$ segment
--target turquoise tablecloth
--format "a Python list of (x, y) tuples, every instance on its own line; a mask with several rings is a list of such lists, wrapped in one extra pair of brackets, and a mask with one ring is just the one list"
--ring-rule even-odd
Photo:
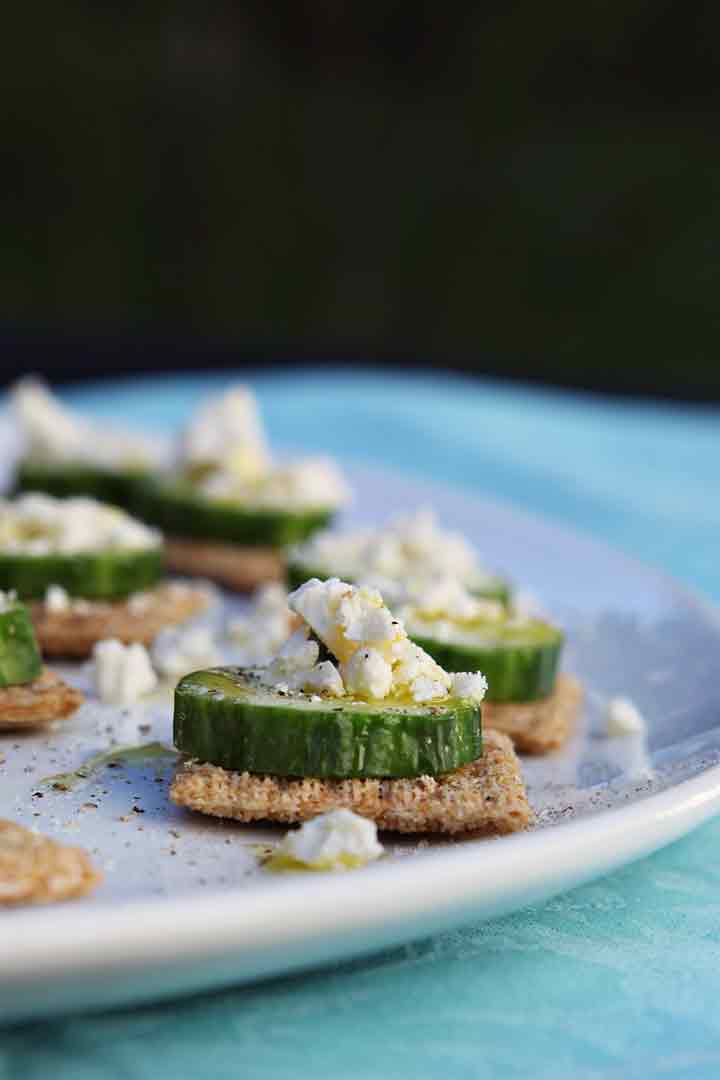
[[(318, 1078), (378, 1080), (483, 1077), (583, 1078), (720, 1077), (720, 820), (635, 866), (537, 908), (363, 961), (300, 977), (131, 1012), (70, 1019), (7, 1030), (0, 1034), (0, 1080), (90, 1080), (96, 1078)], [(254, 379), (272, 437), (283, 443), (384, 462), (520, 503), (597, 534), (720, 599), (720, 481), (719, 477), (720, 417), (718, 410), (617, 402), (456, 379), (297, 373)], [(125, 407), (134, 422), (170, 426), (212, 380), (205, 376), (191, 381), (155, 381), (74, 391), (71, 396), (103, 416)]]

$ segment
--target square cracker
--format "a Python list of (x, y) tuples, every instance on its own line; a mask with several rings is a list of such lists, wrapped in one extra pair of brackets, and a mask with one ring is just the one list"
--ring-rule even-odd
[(94, 870), (86, 853), (80, 848), (62, 845), (47, 837), (35, 833), (13, 822), (0, 819), (0, 907), (26, 903), (48, 903), (84, 896), (101, 880), (101, 875)]
[(510, 833), (527, 827), (532, 817), (517, 759), (509, 738), (492, 730), (484, 736), (483, 755), (477, 761), (438, 778), (426, 776), (409, 779), (356, 779), (338, 780), (281, 778), (228, 771), (213, 765), (189, 762), (176, 774), (169, 796), (178, 805), (210, 815), (242, 821), (302, 822), (334, 808), (347, 808), (376, 822), (378, 828), (407, 833)]
[(502, 703), (483, 702), (482, 711), (483, 726), (485, 730), (495, 730), (510, 736), (517, 752), (533, 755), (544, 754), (562, 747), (573, 733), (582, 702), (583, 694), (581, 683), (567, 675), (559, 675), (554, 693), (546, 699), (524, 703)]
[(29, 683), (0, 688), (0, 731), (8, 729), (13, 730), (42, 727), (56, 720), (63, 719), (71, 715), (77, 710), (84, 700), (82, 692), (68, 685), (57, 674), (44, 667), (39, 677)]

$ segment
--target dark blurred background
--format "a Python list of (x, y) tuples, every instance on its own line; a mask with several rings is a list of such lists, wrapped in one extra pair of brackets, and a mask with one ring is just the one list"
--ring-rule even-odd
[(316, 360), (437, 366), (608, 390), (706, 399), (719, 397), (720, 115), (720, 6), (677, 0), (489, 4), (473, 8), (438, 3), (247, 0), (245, 4), (147, 1), (143, 4), (63, 5), (31, 2), (11, 8), (0, 47), (4, 134), (0, 144), (0, 341), (4, 379), (29, 368), (65, 378), (149, 370)]

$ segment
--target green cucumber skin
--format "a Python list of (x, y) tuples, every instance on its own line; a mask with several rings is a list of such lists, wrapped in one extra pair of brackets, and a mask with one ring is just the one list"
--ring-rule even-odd
[(213, 500), (199, 495), (184, 485), (171, 486), (148, 480), (138, 487), (135, 510), (144, 521), (159, 528), (167, 534), (179, 537), (233, 543), (244, 546), (283, 547), (302, 541), (315, 532), (328, 526), (333, 519), (334, 511), (327, 509), (314, 509), (298, 512), (269, 509), (247, 509), (227, 501)]
[[(300, 563), (289, 561), (286, 570), (286, 579), (289, 591), (293, 591), (312, 578), (317, 578), (321, 580), (338, 575)], [(511, 586), (505, 579), (498, 577), (490, 577), (486, 585), (471, 590), (474, 595), (484, 599), (497, 601), (507, 608), (510, 604), (512, 593)], [(351, 578), (343, 575), (342, 579), (350, 584), (354, 583)]]
[(563, 643), (563, 636), (558, 630), (548, 642), (524, 645), (517, 643), (500, 643), (496, 645), (478, 646), (440, 641), (434, 638), (411, 634), (412, 639), (448, 672), (481, 671), (488, 680), (487, 701), (496, 703), (527, 702), (548, 697), (554, 690)]
[(293, 706), (292, 700), (272, 694), (272, 705), (241, 701), (232, 691), (231, 677), (243, 676), (239, 669), (216, 669), (184, 676), (175, 690), (174, 737), (176, 748), (189, 757), (234, 771), (282, 776), (336, 779), (398, 778), (445, 773), (476, 760), (482, 753), (481, 706), (465, 701), (453, 703), (452, 707), (428, 708), (415, 714), (395, 712), (376, 706), (344, 706), (342, 699), (326, 700), (316, 708)]
[(42, 662), (29, 613), (24, 606), (18, 605), (0, 615), (0, 687), (4, 688), (10, 686), (28, 683), (38, 678), (42, 670)]
[(0, 591), (15, 590), (22, 600), (43, 600), (47, 587), (53, 584), (62, 586), (71, 596), (91, 600), (122, 600), (132, 593), (152, 588), (160, 580), (163, 569), (163, 550), (159, 548), (137, 551), (114, 551), (60, 555), (28, 555), (0, 553)]
[(22, 462), (18, 468), (15, 479), (14, 492), (42, 492), (58, 497), (87, 496), (126, 509), (133, 509), (137, 490), (147, 474), (144, 470), (123, 470), (113, 471), (90, 465), (72, 464), (56, 466)]

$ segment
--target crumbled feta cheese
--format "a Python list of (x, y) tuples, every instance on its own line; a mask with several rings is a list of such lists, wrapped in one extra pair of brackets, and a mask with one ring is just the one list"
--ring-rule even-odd
[(250, 479), (238, 472), (224, 465), (210, 472), (199, 480), (198, 486), (208, 497), (245, 503), (254, 508), (311, 509), (322, 508), (334, 508), (345, 503), (348, 498), (348, 489), (336, 465), (329, 460), (317, 458), (294, 462), (286, 465), (273, 464)]
[(393, 618), (377, 591), (364, 586), (353, 586), (333, 578), (324, 582), (312, 578), (288, 597), (290, 609), (299, 614), (340, 663), (340, 674), (345, 687), (358, 696), (376, 699), (390, 696), (409, 697), (418, 703), (447, 696), (451, 681), (449, 676), (422, 648), (410, 641), (401, 620)]
[(42, 463), (57, 464), (82, 462), (95, 464), (110, 469), (160, 466), (163, 462), (163, 451), (159, 442), (140, 433), (116, 430), (105, 423), (93, 423), (67, 409), (39, 379), (22, 379), (12, 390), (11, 403), (21, 429), (25, 444), (25, 452), (30, 460)]
[(247, 611), (229, 620), (226, 629), (227, 636), (239, 647), (232, 660), (243, 666), (254, 666), (268, 663), (289, 636), (291, 613), (287, 605), (287, 593), (283, 587), (276, 584), (261, 587), (255, 592)]
[(62, 613), (68, 611), (70, 607), (70, 598), (68, 592), (61, 586), (56, 584), (52, 584), (47, 587), (44, 600), (44, 604), (47, 611), (53, 613)]
[(341, 676), (334, 664), (330, 661), (322, 661), (303, 674), (295, 676), (296, 680), (302, 677), (301, 689), (319, 691), (331, 697), (340, 697), (344, 695), (345, 689)]
[(377, 828), (375, 823), (347, 809), (336, 809), (320, 815), (287, 834), (275, 850), (271, 862), (281, 865), (283, 860), (300, 864), (314, 870), (345, 870), (359, 867), (380, 857), (384, 850), (377, 838)]
[(142, 696), (152, 691), (157, 686), (157, 678), (151, 664), (149, 656), (144, 646), (138, 643), (125, 645), (116, 639), (106, 639), (96, 644), (93, 650), (93, 679), (98, 696), (103, 703), (122, 705), (132, 704)]
[(312, 668), (319, 658), (319, 647), (316, 641), (308, 640), (309, 630), (308, 626), (302, 626), (289, 638), (279, 651), (274, 662), (279, 672), (291, 674), (307, 669)]
[(390, 692), (393, 681), (393, 672), (391, 666), (376, 649), (369, 648), (362, 648), (357, 650), (347, 663), (343, 664), (342, 675), (346, 690), (350, 693), (372, 700), (385, 698)]
[(223, 661), (223, 656), (210, 627), (205, 624), (183, 628), (167, 628), (158, 635), (152, 646), (152, 662), (156, 670), (163, 676), (169, 678), (179, 678), (191, 672), (220, 665)]
[(0, 500), (0, 550), (9, 554), (47, 555), (112, 550), (144, 550), (159, 547), (162, 539), (160, 533), (136, 520), (118, 508), (84, 497), (61, 499), (39, 493), (29, 493), (10, 500)]
[(0, 591), (0, 614), (6, 614), (16, 606), (17, 602), (17, 595), (14, 589), (7, 592)]
[(452, 696), (463, 699), (467, 699), (478, 703), (483, 700), (488, 688), (487, 678), (481, 672), (458, 672), (451, 675), (452, 682), (451, 687)]
[[(398, 516), (381, 527), (339, 533), (328, 531), (319, 533), (292, 550), (290, 559), (304, 565), (324, 570), (328, 575), (373, 585), (381, 591), (386, 600), (395, 604), (405, 596), (408, 582), (427, 583), (439, 579), (455, 579), (472, 589), (478, 589), (488, 577), (475, 550), (461, 534), (439, 527), (433, 513), (425, 508), (411, 514)], [(400, 596), (394, 593), (399, 584)]]
[(212, 397), (203, 403), (184, 431), (182, 439), (181, 454), (183, 462), (190, 466), (218, 466), (237, 482), (252, 480), (265, 472), (269, 465), (269, 454), (255, 397), (248, 387), (237, 385), (222, 395)]
[(607, 709), (607, 736), (621, 736), (633, 734), (644, 734), (646, 730), (646, 723), (640, 712), (633, 702), (623, 697), (615, 697), (609, 701)]

